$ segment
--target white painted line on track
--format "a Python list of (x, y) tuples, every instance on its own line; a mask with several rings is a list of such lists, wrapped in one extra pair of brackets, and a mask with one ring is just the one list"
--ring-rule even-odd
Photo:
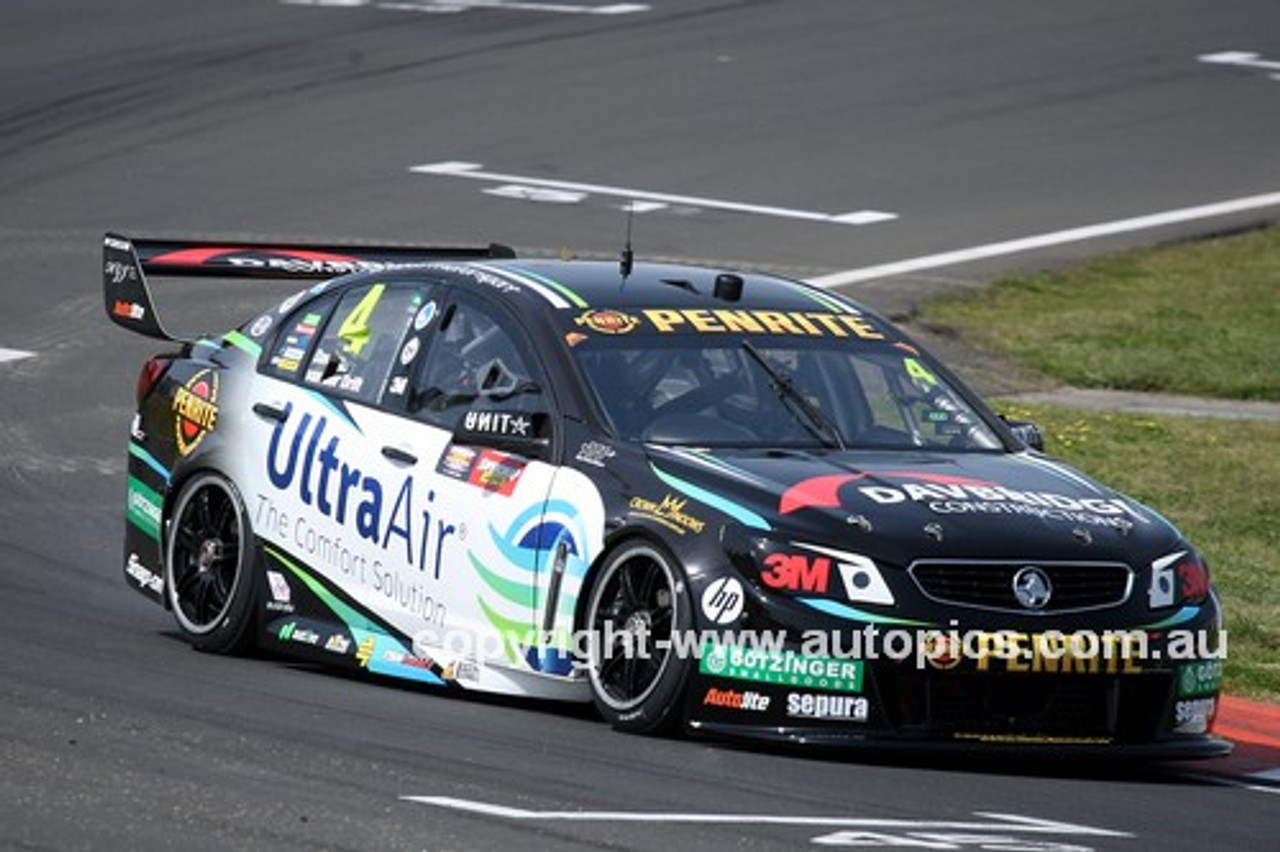
[(1280, 768), (1251, 773), (1245, 777), (1251, 780), (1280, 784)]
[(630, 3), (617, 3), (600, 6), (538, 2), (522, 2), (518, 0), (403, 0), (399, 2), (376, 2), (372, 0), (281, 0), (282, 4), (331, 8), (353, 8), (370, 6), (385, 10), (433, 13), (454, 13), (478, 9), (539, 12), (567, 14), (614, 15), (629, 14), (651, 10), (650, 4)]
[[(1227, 51), (1197, 56), (1199, 62), (1248, 68), (1254, 68), (1276, 72), (1280, 72), (1280, 62), (1263, 60), (1258, 53), (1241, 51)], [(1270, 78), (1280, 81), (1280, 73), (1271, 73)]]
[(36, 353), (21, 350), (9, 349), (0, 347), (0, 363), (19, 360), (27, 358), (34, 357)]
[(1232, 776), (1215, 775), (1200, 773), (1183, 773), (1184, 777), (1216, 785), (1270, 794), (1280, 794), (1280, 786), (1269, 786), (1264, 783), (1254, 783), (1253, 779), (1258, 776), (1263, 776), (1258, 780), (1269, 781), (1275, 772), (1269, 771), (1264, 773), (1256, 773), (1252, 775)]
[(1280, 191), (1120, 220), (909, 259), (870, 267), (844, 271), (809, 279), (809, 283), (828, 288), (954, 265), (1076, 242), (1271, 207), (1280, 206)]
[(504, 806), (473, 800), (444, 796), (402, 796), (402, 800), (511, 820), (594, 822), (672, 823), (758, 825), (762, 824), (887, 829), (966, 831), (992, 830), (1041, 834), (1062, 834), (1104, 837), (1133, 837), (1131, 833), (1019, 815), (976, 811), (975, 816), (990, 820), (985, 822), (939, 821), (902, 819), (777, 815), (742, 813), (674, 813), (611, 811), (539, 811)]
[[(840, 214), (833, 214), (713, 199), (586, 183), (539, 178), (483, 171), (482, 164), (451, 161), (410, 167), (412, 173), (463, 178), (503, 184), (495, 194), (532, 200), (543, 200), (573, 203), (589, 195), (609, 196), (656, 203), (662, 205), (674, 204), (793, 219), (849, 225), (864, 225), (896, 219), (897, 214), (873, 210), (863, 210)], [(549, 195), (540, 198), (535, 189), (545, 190)]]

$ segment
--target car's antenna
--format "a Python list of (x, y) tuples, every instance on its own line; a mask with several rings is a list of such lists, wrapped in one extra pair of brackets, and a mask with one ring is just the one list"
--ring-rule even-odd
[(631, 274), (634, 263), (634, 253), (632, 247), (632, 226), (634, 211), (634, 199), (628, 201), (627, 210), (627, 220), (625, 245), (621, 255), (620, 264), (620, 272), (624, 280)]

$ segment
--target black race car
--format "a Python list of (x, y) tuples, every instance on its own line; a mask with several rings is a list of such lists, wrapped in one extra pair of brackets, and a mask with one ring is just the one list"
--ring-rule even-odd
[(1043, 454), (1034, 425), (1005, 423), (929, 354), (884, 319), (837, 294), (769, 275), (673, 265), (517, 259), (509, 249), (360, 249), (144, 241), (108, 234), (103, 244), (106, 312), (131, 331), (172, 341), (158, 319), (145, 276), (190, 274), (315, 279), (319, 282), (230, 331), (178, 344), (142, 365), (129, 447), (124, 572), (129, 585), (171, 610), (183, 635), (199, 650), (234, 653), (250, 646), (442, 687), (591, 702), (618, 729), (640, 732), (674, 729), (806, 743), (999, 746), (1191, 757), (1224, 753), (1229, 745), (1209, 734), (1221, 681), (1220, 609), (1202, 556), (1160, 515)]

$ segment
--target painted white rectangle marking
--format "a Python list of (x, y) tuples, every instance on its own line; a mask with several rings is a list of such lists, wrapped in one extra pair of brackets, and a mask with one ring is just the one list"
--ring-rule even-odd
[(450, 161), (409, 167), (413, 173), (464, 178), (499, 184), (499, 192), (487, 191), (493, 194), (539, 201), (536, 190), (540, 189), (557, 194), (553, 197), (563, 204), (572, 194), (616, 197), (665, 205), (680, 205), (810, 221), (860, 226), (897, 219), (897, 214), (874, 210), (863, 210), (837, 214), (832, 214), (763, 205), (747, 204), (722, 200), (587, 183), (539, 178), (484, 171), (482, 164), (458, 161)]
[(403, 796), (402, 800), (511, 820), (546, 821), (658, 823), (823, 826), (858, 828), (957, 831), (982, 831), (1023, 832), (1035, 834), (1059, 834), (1102, 837), (1133, 837), (1130, 833), (1020, 815), (977, 811), (974, 816), (989, 820), (971, 822), (898, 819), (755, 814), (603, 811), (538, 811), (446, 796)]
[(647, 11), (652, 7), (648, 4), (630, 3), (618, 3), (599, 6), (572, 4), (533, 2), (520, 2), (516, 0), (405, 0), (401, 2), (375, 2), (371, 0), (280, 0), (287, 5), (313, 6), (331, 8), (351, 8), (370, 6), (392, 11), (404, 11), (434, 13), (459, 12), (477, 9), (542, 12), (547, 13), (603, 15), (620, 15)]
[(1071, 243), (1271, 207), (1280, 206), (1280, 192), (1273, 192), (1216, 203), (1180, 209), (1033, 236), (840, 272), (808, 279), (810, 284), (828, 288), (954, 265)]
[(34, 357), (35, 353), (21, 350), (9, 349), (0, 347), (0, 363), (19, 360), (27, 358)]

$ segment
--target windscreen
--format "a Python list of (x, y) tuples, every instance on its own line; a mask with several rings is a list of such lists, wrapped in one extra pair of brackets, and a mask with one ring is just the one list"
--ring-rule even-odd
[(846, 338), (805, 339), (795, 336), (747, 335), (662, 335), (658, 334), (595, 335), (576, 344), (571, 351), (616, 433), (624, 440), (700, 447), (943, 449), (950, 451), (988, 451), (1004, 449), (1000, 439), (964, 399), (915, 349), (904, 344)]

